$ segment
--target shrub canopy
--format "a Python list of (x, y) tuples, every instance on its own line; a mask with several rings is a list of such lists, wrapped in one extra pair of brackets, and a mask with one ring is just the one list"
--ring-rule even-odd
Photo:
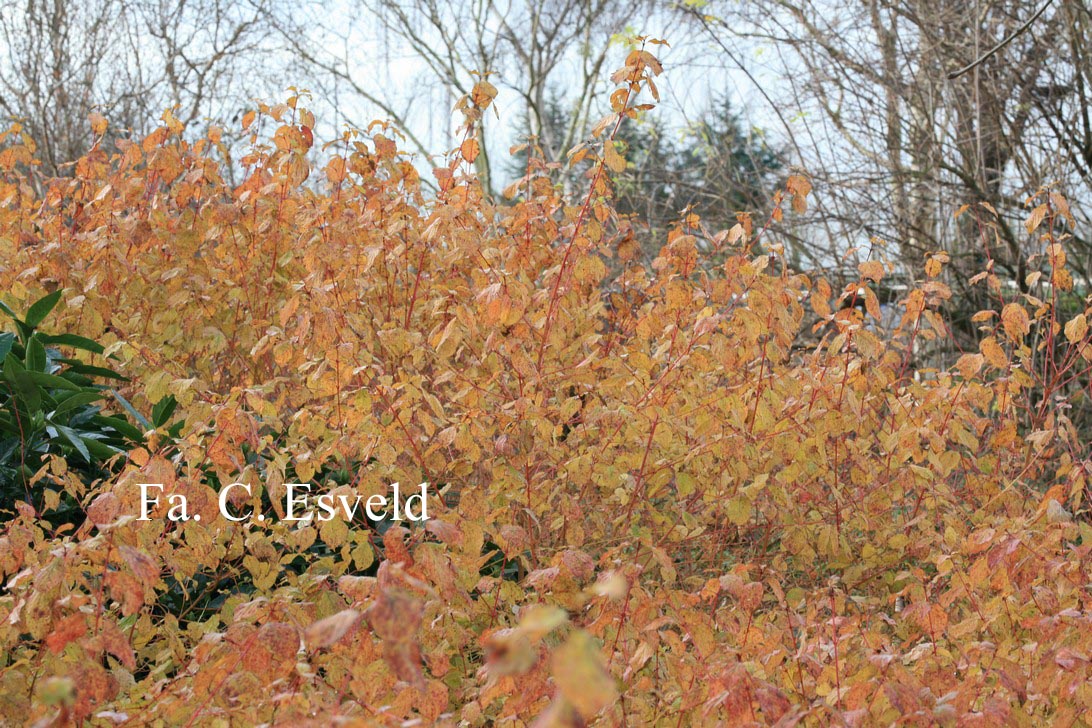
[[(1088, 392), (1089, 335), (1084, 315), (1058, 322), (1048, 300), (1008, 293), (994, 314), (982, 314), (983, 345), (943, 372), (914, 370), (917, 342), (945, 335), (943, 254), (928, 259), (922, 284), (905, 294), (893, 332), (879, 332), (875, 287), (888, 271), (882, 260), (866, 260), (849, 292), (863, 305), (835, 307), (842, 290), (788, 269), (776, 241), (745, 215), (728, 231), (710, 231), (692, 214), (675, 225), (651, 269), (638, 264), (630, 228), (612, 210), (610, 173), (626, 163), (609, 142), (660, 71), (652, 54), (636, 50), (617, 74), (613, 113), (572, 157), (589, 163), (585, 198), (564, 200), (534, 157), (503, 203), (483, 198), (469, 167), (478, 152), (472, 127), (496, 91), (483, 81), (463, 103), (468, 139), (434, 173), (440, 192), (425, 196), (414, 166), (382, 124), (313, 150), (312, 119), (299, 98), (246, 115), (254, 144), (241, 185), (226, 182), (218, 134), (191, 142), (171, 116), (149, 138), (89, 152), (66, 179), (37, 179), (30, 145), (12, 130), (0, 158), (0, 282), (14, 311), (54, 289), (67, 301), (50, 326), (101, 342), (131, 383), (121, 389), (141, 412), (172, 394), (186, 425), (176, 439), (161, 429), (118, 459), (108, 478), (89, 480), (52, 456), (35, 475), (40, 487), (64, 490), (87, 510), (76, 529), (52, 529), (28, 503), (15, 506), (0, 538), (0, 714), (28, 718), (179, 723), (222, 718), (256, 724), (448, 722), (634, 725), (817, 721), (859, 723), (1075, 720), (1091, 708), (1085, 562), (1092, 534), (1080, 511), (1089, 467), (1087, 447), (1067, 418), (1067, 404)], [(285, 483), (313, 481), (342, 493), (386, 493), (389, 483), (429, 483), (431, 521), (411, 528), (362, 521), (297, 524), (280, 520)], [(1065, 209), (1059, 195), (1045, 195), (1029, 222), (1054, 291), (1064, 288)], [(201, 521), (136, 520), (140, 482), (185, 494)], [(235, 481), (250, 482), (267, 521), (227, 522), (217, 511), (218, 490)], [(811, 185), (798, 175), (777, 196), (775, 216), (805, 207)]]

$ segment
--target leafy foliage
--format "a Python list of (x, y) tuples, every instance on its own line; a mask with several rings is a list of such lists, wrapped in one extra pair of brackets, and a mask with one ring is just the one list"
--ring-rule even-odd
[[(78, 517), (71, 497), (65, 498), (65, 491), (48, 488), (57, 483), (48, 474), (76, 474), (84, 485), (106, 476), (115, 457), (143, 441), (143, 432), (122, 416), (103, 414), (100, 404), (107, 394), (107, 386), (95, 383), (96, 379), (125, 380), (110, 368), (94, 366), (62, 355), (57, 346), (102, 355), (105, 349), (91, 339), (71, 334), (45, 334), (38, 329), (62, 297), (57, 290), (32, 304), (22, 319), (1, 302), (0, 310), (12, 320), (17, 331), (0, 333), (3, 385), (0, 389), (0, 514), (12, 512), (16, 499), (25, 499), (38, 510), (49, 510), (54, 523), (69, 522)], [(154, 415), (157, 426), (166, 424), (173, 410), (173, 398), (158, 402)], [(169, 433), (177, 435), (182, 423), (175, 424)], [(133, 411), (147, 429), (153, 426)], [(133, 409), (126, 401), (115, 394), (126, 408)]]
[[(984, 341), (948, 371), (915, 371), (910, 364), (918, 342), (946, 336), (944, 254), (929, 256), (921, 283), (905, 294), (894, 334), (880, 337), (875, 287), (889, 271), (883, 260), (867, 260), (846, 292), (793, 272), (764, 224), (744, 215), (728, 230), (710, 232), (694, 214), (674, 226), (651, 267), (643, 266), (610, 201), (618, 131), (655, 94), (659, 62), (642, 47), (613, 76), (612, 112), (570, 158), (591, 161), (583, 201), (566, 200), (534, 160), (503, 206), (483, 197), (470, 167), (477, 153), (473, 129), (497, 91), (483, 80), (462, 103), (467, 139), (434, 173), (440, 194), (425, 198), (415, 169), (382, 124), (313, 151), (312, 118), (299, 97), (245, 116), (254, 145), (241, 186), (225, 184), (216, 161), (218, 134), (191, 143), (171, 116), (145, 140), (94, 151), (38, 196), (20, 171), (30, 153), (13, 138), (0, 160), (2, 279), (17, 306), (35, 298), (27, 281), (52, 282), (68, 301), (57, 325), (104, 342), (135, 378), (124, 392), (137, 408), (173, 394), (188, 425), (174, 442), (156, 438), (129, 450), (120, 471), (90, 493), (64, 479), (89, 518), (75, 533), (57, 533), (22, 506), (0, 537), (0, 714), (55, 721), (320, 723), (587, 724), (894, 723), (1072, 723), (1091, 708), (1087, 560), (1092, 534), (1084, 513), (1090, 454), (1066, 414), (1089, 387), (1088, 311), (1062, 321), (1046, 298), (1013, 294), (983, 278), (998, 304), (978, 317)], [(320, 479), (336, 493), (382, 494), (391, 482), (430, 484), (430, 521), (419, 527), (283, 521), (287, 478)], [(1063, 197), (1045, 192), (1027, 225), (1056, 291), (1066, 288)], [(137, 520), (139, 482), (186, 495), (200, 521)], [(231, 505), (266, 510), (266, 521), (229, 522), (219, 515), (217, 488), (236, 480), (256, 487)], [(773, 198), (774, 218), (807, 207), (809, 180), (794, 175)], [(820, 344), (803, 351), (798, 344), (813, 327)], [(834, 307), (843, 294), (862, 299), (862, 306)]]

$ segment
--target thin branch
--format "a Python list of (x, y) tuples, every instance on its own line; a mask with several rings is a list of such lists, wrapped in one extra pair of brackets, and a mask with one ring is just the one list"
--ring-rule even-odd
[(1022, 25), (976, 60), (959, 70), (948, 74), (947, 79), (953, 80), (967, 73), (980, 65), (1006, 46), (1017, 37), (1028, 30), (1028, 29), (1045, 11), (1048, 7), (1052, 4), (1053, 0), (1046, 0), (1046, 2)]

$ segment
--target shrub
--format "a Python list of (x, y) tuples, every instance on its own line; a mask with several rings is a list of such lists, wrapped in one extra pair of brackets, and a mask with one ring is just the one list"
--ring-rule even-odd
[[(1066, 418), (1067, 398), (1086, 392), (1091, 349), (1084, 315), (1063, 322), (1025, 297), (1005, 299), (981, 317), (984, 344), (947, 371), (911, 370), (915, 342), (946, 335), (943, 255), (928, 259), (923, 281), (904, 298), (896, 331), (882, 338), (867, 323), (880, 317), (874, 287), (888, 271), (882, 260), (865, 261), (851, 289), (864, 306), (833, 309), (841, 291), (790, 270), (760, 220), (713, 232), (691, 215), (674, 227), (651, 268), (635, 264), (634, 242), (611, 209), (609, 171), (625, 163), (608, 141), (653, 86), (659, 63), (642, 49), (615, 76), (614, 112), (571, 157), (592, 161), (583, 200), (564, 199), (534, 158), (504, 205), (483, 198), (469, 167), (478, 152), (472, 127), (496, 92), (484, 81), (460, 105), (468, 119), (467, 138), (433, 174), (439, 194), (426, 196), (414, 167), (382, 125), (337, 139), (320, 159), (311, 148), (313, 120), (298, 97), (243, 118), (256, 143), (242, 185), (227, 185), (217, 162), (218, 133), (190, 143), (174, 121), (111, 156), (98, 148), (38, 197), (20, 172), (26, 150), (0, 157), (0, 238), (12, 291), (26, 269), (82, 301), (59, 321), (82, 335), (99, 332), (135, 381), (123, 391), (138, 408), (171, 393), (190, 426), (175, 443), (134, 446), (117, 473), (88, 494), (88, 522), (75, 533), (54, 536), (23, 510), (1, 536), (0, 712), (38, 720), (127, 719), (134, 723), (275, 722), (631, 724), (955, 722), (1075, 720), (1090, 708), (1085, 562), (1092, 533), (1082, 516), (1089, 453)], [(370, 495), (396, 482), (432, 484), (431, 519), (424, 527), (373, 529), (354, 522), (290, 523), (280, 519), (286, 478), (327, 478), (335, 492)], [(186, 495), (196, 519), (135, 521), (138, 482)], [(231, 523), (218, 516), (216, 489), (237, 479), (257, 486), (239, 506), (267, 504), (267, 520)], [(803, 210), (811, 185), (797, 175), (774, 201)], [(1031, 244), (1065, 245), (1052, 211)], [(1070, 387), (1041, 402), (1028, 393), (1060, 375)], [(806, 352), (796, 346), (816, 321), (820, 342)], [(1068, 362), (1041, 356), (1040, 338)]]
[[(75, 475), (81, 487), (108, 476), (117, 456), (144, 440), (143, 432), (122, 416), (103, 413), (101, 404), (111, 389), (95, 380), (125, 381), (116, 371), (63, 356), (59, 347), (102, 355), (104, 347), (90, 339), (73, 334), (45, 334), (38, 329), (62, 297), (57, 290), (35, 302), (22, 319), (0, 301), (0, 310), (12, 320), (16, 331), (0, 333), (0, 359), (3, 363), (3, 385), (0, 389), (0, 518), (11, 513), (17, 500), (24, 500), (39, 513), (47, 512), (54, 525), (78, 522), (79, 510), (73, 496), (82, 495), (83, 489), (67, 492), (50, 473)], [(152, 415), (156, 426), (166, 425), (175, 407), (172, 397), (158, 403)], [(181, 422), (171, 427), (170, 435), (178, 435)], [(147, 430), (153, 426), (133, 411)], [(128, 409), (132, 409), (117, 393), (112, 394)]]

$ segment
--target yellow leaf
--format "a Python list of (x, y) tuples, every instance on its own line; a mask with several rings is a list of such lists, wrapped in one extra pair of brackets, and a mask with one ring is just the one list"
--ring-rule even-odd
[(980, 343), (980, 350), (990, 364), (999, 369), (1003, 369), (1007, 367), (1009, 363), (1007, 355), (994, 337), (986, 337)]
[(1044, 203), (1036, 207), (1030, 214), (1025, 223), (1027, 231), (1030, 234), (1034, 233), (1037, 228), (1039, 227), (1043, 220), (1047, 211), (1047, 205)]
[(348, 528), (346, 522), (340, 518), (336, 518), (322, 523), (319, 528), (319, 535), (323, 542), (332, 548), (337, 549), (344, 543), (348, 534)]
[(975, 560), (968, 574), (971, 585), (975, 587), (980, 587), (985, 584), (989, 576), (989, 570), (987, 558), (984, 556)]
[(1075, 343), (1084, 339), (1088, 331), (1088, 326), (1085, 314), (1080, 314), (1067, 322), (1064, 328), (1064, 332), (1067, 339), (1070, 343)]
[(884, 275), (884, 267), (881, 261), (866, 261), (858, 265), (858, 269), (862, 277), (877, 282), (881, 281)]
[(471, 101), (480, 109), (484, 109), (488, 107), (496, 97), (498, 92), (495, 86), (487, 81), (482, 80), (473, 87), (471, 94)]
[(745, 525), (750, 519), (752, 506), (749, 500), (743, 497), (737, 497), (728, 501), (726, 509), (726, 514), (730, 522), (735, 525)]
[(1069, 271), (1065, 268), (1055, 267), (1052, 272), (1052, 285), (1059, 290), (1064, 291), (1070, 291), (1073, 287), (1073, 278)]
[(626, 163), (623, 157), (617, 151), (613, 143), (609, 139), (604, 145), (604, 162), (609, 169), (616, 173), (624, 171), (626, 167)]
[(1061, 216), (1073, 224), (1073, 217), (1068, 202), (1064, 196), (1056, 191), (1052, 191), (1049, 196), (1052, 204)]
[(980, 370), (984, 363), (984, 356), (981, 354), (972, 354), (968, 353), (961, 356), (956, 363), (956, 367), (963, 378), (969, 380)]
[(1020, 341), (1026, 336), (1030, 329), (1030, 321), (1026, 310), (1020, 303), (1009, 303), (1003, 308), (1001, 316), (1003, 327), (1008, 337), (1013, 341)]
[(366, 539), (358, 542), (356, 546), (351, 551), (350, 555), (356, 567), (362, 570), (369, 568), (375, 561), (375, 552), (370, 542)]
[(943, 264), (950, 260), (950, 256), (942, 250), (941, 252), (930, 254), (927, 259), (925, 267), (926, 276), (933, 278), (939, 276), (943, 268)]
[(584, 721), (588, 722), (617, 699), (617, 691), (614, 680), (604, 668), (598, 646), (592, 637), (583, 630), (575, 630), (567, 641), (556, 650), (553, 659), (553, 676), (562, 696), (572, 705)]

